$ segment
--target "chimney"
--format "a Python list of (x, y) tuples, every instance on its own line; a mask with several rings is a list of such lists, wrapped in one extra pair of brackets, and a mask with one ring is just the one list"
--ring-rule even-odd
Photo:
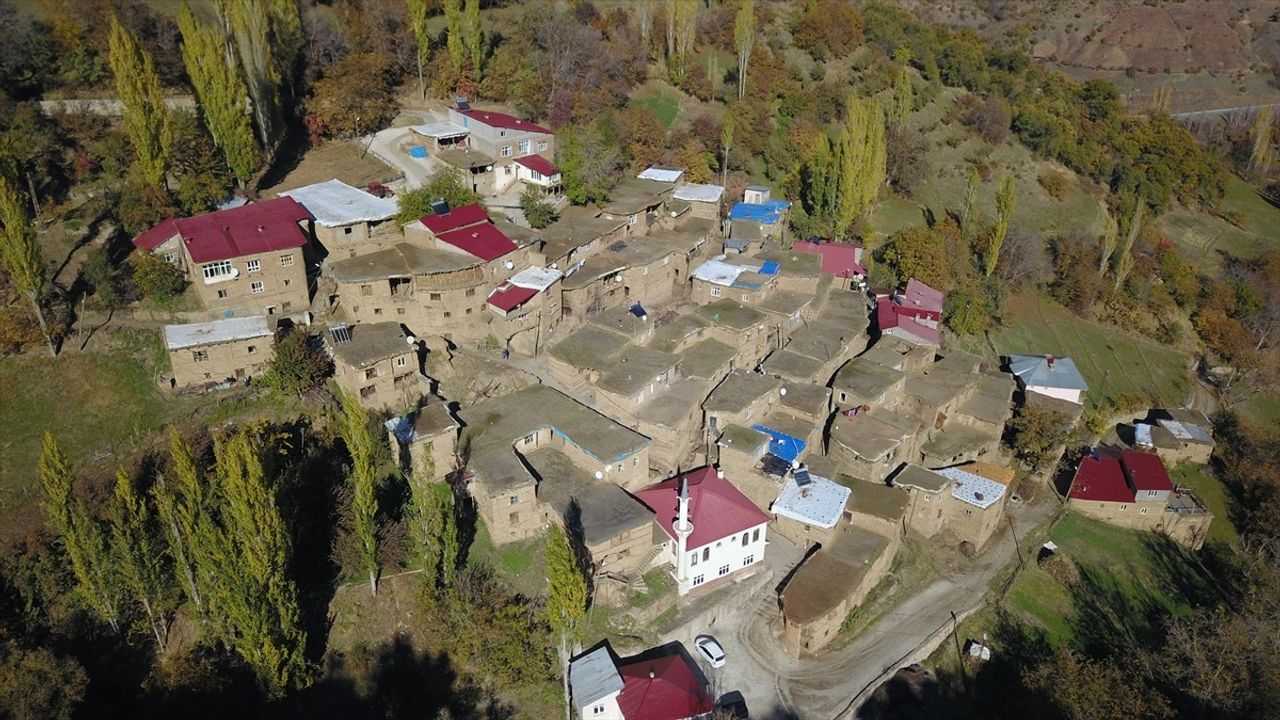
[(1053, 369), (1055, 361), (1054, 355), (1046, 355), (1045, 361), (1049, 369)]
[(650, 679), (655, 679), (656, 675), (655, 671), (651, 670), (650, 670), (648, 674), (648, 675)]

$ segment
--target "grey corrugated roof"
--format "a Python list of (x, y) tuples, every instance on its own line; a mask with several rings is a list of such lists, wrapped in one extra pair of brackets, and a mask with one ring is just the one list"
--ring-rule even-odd
[(273, 336), (274, 321), (265, 316), (249, 316), (208, 322), (164, 326), (164, 333), (167, 349), (172, 350), (203, 345), (262, 337)]
[(1074, 390), (1088, 390), (1088, 385), (1071, 358), (1054, 356), (1052, 366), (1048, 363), (1049, 356), (1033, 355), (1011, 355), (1009, 364), (1011, 372), (1022, 380), (1024, 386), (1032, 386)]
[(623, 681), (617, 670), (607, 645), (603, 645), (571, 661), (569, 670), (570, 685), (574, 702), (578, 707), (586, 707), (616, 692), (620, 692), (623, 686)]

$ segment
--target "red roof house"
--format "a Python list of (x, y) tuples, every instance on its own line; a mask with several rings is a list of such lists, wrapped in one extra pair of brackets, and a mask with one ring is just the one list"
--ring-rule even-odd
[(1083, 458), (1079, 465), (1069, 493), (1071, 499), (1106, 502), (1130, 503), (1134, 501), (1134, 493), (1128, 484), (1120, 457), (1101, 453), (1096, 456), (1091, 455)]
[(867, 276), (867, 271), (859, 262), (862, 250), (861, 246), (854, 244), (818, 243), (807, 241), (798, 241), (792, 245), (792, 251), (821, 255), (820, 272), (843, 278), (851, 278), (855, 276)]
[(676, 538), (673, 526), (678, 510), (678, 495), (682, 478), (688, 482), (690, 520), (694, 529), (687, 542), (689, 549), (701, 547), (768, 522), (770, 518), (713, 467), (707, 466), (669, 479), (639, 491), (634, 495), (656, 515), (655, 519), (670, 537)]
[(618, 704), (626, 720), (685, 720), (713, 712), (714, 704), (708, 691), (682, 654), (670, 654), (651, 659), (620, 663), (617, 669), (623, 680), (623, 688), (618, 697)]
[(420, 220), (425, 227), (434, 234), (438, 234), (480, 223), (489, 221), (489, 217), (486, 211), (477, 203), (455, 208), (451, 208), (449, 212), (441, 215), (434, 214), (423, 216)]
[(469, 120), (473, 120), (493, 127), (511, 130), (519, 130), (537, 133), (552, 134), (551, 130), (533, 123), (508, 114), (492, 111), (471, 109), (465, 110), (459, 109), (458, 112)]
[(491, 292), (488, 298), (489, 304), (502, 311), (504, 315), (519, 307), (538, 294), (539, 290), (535, 288), (521, 287), (507, 283)]
[(176, 235), (180, 237), (193, 263), (206, 263), (268, 252), (303, 247), (308, 241), (299, 223), (313, 218), (311, 214), (291, 197), (285, 196), (181, 219), (169, 218), (133, 240), (137, 247), (147, 250), (152, 250)]
[(527, 155), (516, 159), (515, 162), (548, 178), (558, 175), (560, 172), (549, 160), (539, 155)]
[(898, 312), (899, 306), (890, 298), (881, 298), (877, 303), (877, 326), (881, 332), (900, 337), (905, 334), (931, 344), (940, 344), (940, 332), (935, 328), (924, 325), (918, 321), (911, 315)]
[(486, 262), (500, 258), (516, 249), (515, 243), (491, 223), (481, 223), (437, 234), (438, 239)]
[(1131, 451), (1122, 451), (1121, 460), (1131, 487), (1136, 491), (1172, 492), (1174, 487), (1163, 461), (1158, 455), (1151, 453)]
[(898, 313), (937, 321), (941, 319), (945, 294), (911, 277), (903, 291), (894, 295), (898, 308)]

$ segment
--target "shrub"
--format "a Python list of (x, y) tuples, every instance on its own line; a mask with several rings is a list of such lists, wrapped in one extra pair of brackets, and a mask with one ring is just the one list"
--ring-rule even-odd
[(1073, 561), (1060, 553), (1056, 553), (1047, 557), (1044, 561), (1040, 563), (1040, 567), (1054, 580), (1065, 587), (1074, 587), (1080, 580), (1080, 573)]
[(1039, 470), (1049, 459), (1055, 449), (1066, 440), (1069, 427), (1069, 419), (1062, 413), (1029, 405), (1023, 405), (1017, 410), (1007, 426), (1006, 433), (1006, 440), (1014, 455), (1030, 469), (1034, 471)]
[(1060, 201), (1064, 200), (1067, 191), (1069, 187), (1069, 179), (1066, 174), (1059, 171), (1049, 171), (1039, 176), (1038, 181), (1047, 193), (1056, 200)]
[(184, 289), (186, 283), (179, 271), (171, 264), (149, 252), (140, 250), (132, 254), (129, 261), (132, 269), (132, 279), (135, 286), (143, 296), (162, 305), (168, 303)]
[(535, 186), (528, 186), (520, 196), (520, 206), (526, 220), (530, 226), (536, 229), (544, 229), (558, 218), (558, 213), (553, 204), (542, 198), (540, 191)]
[(279, 392), (298, 395), (321, 385), (333, 370), (332, 360), (315, 339), (304, 330), (296, 326), (286, 326), (277, 331), (274, 340), (274, 354), (265, 377), (266, 384)]
[(1011, 119), (1008, 105), (999, 97), (991, 97), (981, 100), (971, 95), (967, 95), (957, 102), (957, 109), (961, 122), (987, 141), (994, 144), (1002, 142), (1009, 136)]

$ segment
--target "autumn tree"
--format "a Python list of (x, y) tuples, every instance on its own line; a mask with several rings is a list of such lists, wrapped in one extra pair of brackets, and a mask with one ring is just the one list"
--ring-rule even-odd
[(47, 271), (40, 253), (35, 234), (24, 211), (20, 195), (4, 175), (0, 174), (0, 222), (3, 226), (0, 236), (0, 261), (16, 289), (28, 302), (44, 336), (51, 357), (57, 357), (57, 349), (44, 310), (44, 291), (47, 280)]
[(988, 278), (993, 275), (998, 264), (1005, 238), (1008, 232), (1014, 206), (1016, 188), (1013, 175), (1009, 173), (1004, 175), (997, 190), (996, 197), (997, 215), (995, 225), (988, 240), (987, 248), (984, 257), (984, 266), (985, 274)]
[(900, 283), (913, 278), (946, 292), (952, 286), (951, 260), (948, 256), (945, 238), (933, 228), (914, 226), (905, 229), (896, 234), (881, 249), (879, 259), (891, 269)]
[(196, 96), (204, 123), (242, 189), (257, 167), (258, 157), (247, 100), (248, 91), (236, 67), (229, 64), (230, 50), (222, 29), (202, 24), (196, 19), (189, 6), (184, 5), (178, 19), (182, 35), (182, 58)]
[(561, 671), (565, 686), (566, 714), (570, 713), (568, 705), (568, 662), (573, 650), (582, 638), (588, 598), (587, 584), (565, 532), (559, 525), (552, 523), (548, 529), (546, 545), (548, 583), (548, 593), (545, 610), (553, 635), (556, 639)]
[(354, 487), (353, 502), (354, 531), (359, 545), (360, 558), (368, 574), (371, 594), (376, 596), (379, 571), (378, 554), (377, 502), (376, 493), (378, 482), (377, 469), (375, 463), (375, 440), (370, 427), (370, 419), (368, 413), (355, 396), (347, 393), (341, 393), (341, 433), (351, 459), (350, 479)]
[(398, 208), (397, 221), (403, 224), (416, 220), (424, 216), (434, 214), (433, 203), (438, 200), (442, 200), (451, 208), (480, 203), (480, 196), (466, 184), (462, 172), (452, 167), (442, 166), (429, 177), (426, 183), (418, 188), (399, 193), (397, 197)]
[(1116, 290), (1120, 288), (1131, 271), (1134, 265), (1133, 248), (1142, 227), (1144, 203), (1140, 195), (1135, 202), (1132, 216), (1130, 218), (1124, 242), (1118, 249), (1118, 255), (1115, 262), (1114, 275), (1114, 282)]
[(69, 461), (52, 435), (46, 432), (37, 471), (45, 493), (45, 507), (50, 527), (60, 539), (76, 582), (76, 591), (85, 605), (118, 632), (119, 626), (121, 590), (112, 560), (107, 538), (101, 526), (83, 503), (74, 496), (75, 477)]
[(1031, 470), (1038, 471), (1051, 459), (1053, 451), (1066, 441), (1070, 423), (1069, 419), (1060, 412), (1041, 408), (1033, 405), (1024, 404), (1019, 407), (1010, 421), (1006, 430), (1006, 439), (1015, 456)]
[(313, 342), (312, 336), (299, 326), (289, 326), (280, 329), (275, 333), (273, 347), (274, 352), (264, 379), (267, 385), (282, 393), (300, 395), (321, 385), (333, 370), (332, 361), (324, 350)]
[(1114, 254), (1118, 243), (1119, 233), (1118, 220), (1109, 212), (1105, 200), (1099, 199), (1098, 203), (1100, 212), (1103, 218), (1104, 226), (1099, 262), (1099, 277), (1104, 276), (1108, 268), (1109, 262)]
[(164, 101), (159, 78), (156, 73), (151, 55), (141, 48), (136, 37), (113, 15), (110, 22), (109, 39), (109, 60), (116, 83), (117, 94), (123, 108), (122, 122), (134, 151), (140, 175), (145, 183), (159, 187), (165, 186), (173, 137), (169, 110)]
[(738, 68), (738, 98), (741, 102), (745, 94), (748, 66), (755, 40), (756, 29), (755, 0), (740, 0), (740, 5), (735, 18), (734, 31), (734, 44), (737, 52)]
[(171, 579), (154, 533), (152, 515), (142, 496), (137, 491), (132, 480), (122, 469), (118, 469), (113, 498), (110, 508), (111, 548), (116, 572), (124, 593), (142, 608), (160, 650), (166, 647), (168, 629), (167, 602)]
[(428, 26), (428, 21), (431, 4), (426, 0), (406, 0), (406, 22), (414, 36), (416, 47), (416, 60), (419, 92), (425, 100), (426, 94), (426, 87), (424, 83), (423, 72), (424, 61), (430, 50), (431, 37)]
[(142, 295), (161, 304), (166, 304), (183, 291), (185, 281), (181, 273), (170, 263), (146, 250), (138, 250), (129, 256), (129, 264), (132, 271), (132, 280), (135, 286)]
[(1109, 720), (1122, 717), (1134, 720), (1160, 720), (1172, 716), (1172, 711), (1162, 694), (1134, 681), (1132, 667), (1086, 657), (1069, 646), (1060, 646), (1050, 656), (1024, 672), (1023, 682), (1045, 700), (1040, 707), (1043, 717), (1066, 720)]
[(328, 138), (348, 138), (361, 136), (387, 125), (398, 113), (398, 104), (389, 81), (385, 60), (379, 53), (351, 53), (337, 62), (325, 76), (314, 85), (312, 95), (306, 103), (307, 118), (318, 135)]

